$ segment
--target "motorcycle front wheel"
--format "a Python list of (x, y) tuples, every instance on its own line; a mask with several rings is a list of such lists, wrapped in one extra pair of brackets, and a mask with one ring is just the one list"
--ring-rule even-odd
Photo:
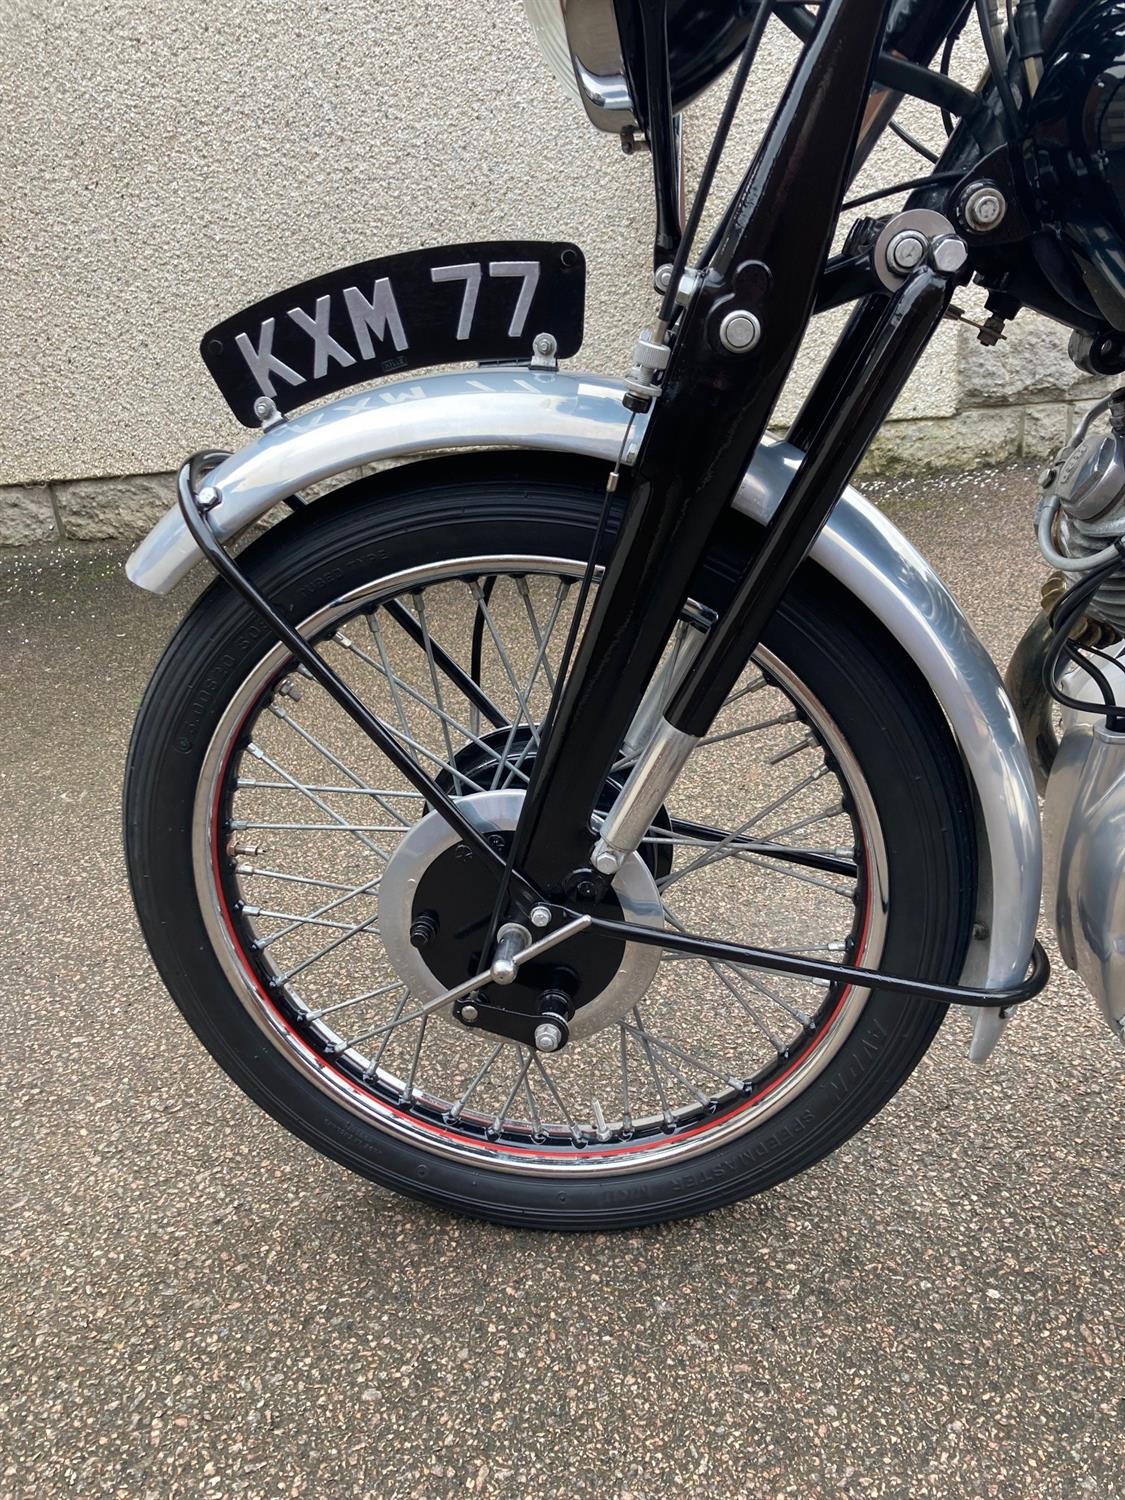
[[(481, 967), (472, 939), (491, 916), (491, 886), (438, 817), (228, 588), (214, 583), (191, 610), (160, 661), (138, 714), (125, 777), (125, 835), (131, 886), (148, 947), (175, 1002), (217, 1061), (254, 1102), (319, 1151), (392, 1190), (499, 1223), (573, 1230), (634, 1226), (704, 1212), (787, 1180), (832, 1152), (886, 1104), (926, 1051), (945, 1010), (931, 1003), (674, 955), (638, 945), (557, 950), (593, 997), (575, 1013), (569, 1045), (551, 1056), (469, 1029), (444, 1011), (415, 1015), (427, 1000)], [(708, 736), (697, 747), (638, 852), (617, 876), (606, 910), (668, 927), (946, 982), (957, 979), (969, 937), (975, 890), (973, 819), (963, 771), (942, 715), (900, 647), (847, 595), (809, 565), (795, 584)], [(501, 842), (515, 824), (602, 500), (605, 470), (593, 464), (488, 454), (411, 465), (351, 485), (279, 525), (241, 554), (243, 566), (450, 794), (468, 801)], [(668, 673), (729, 595), (755, 541), (754, 528), (734, 515), (699, 576), (663, 664)], [(636, 751), (627, 736), (594, 815), (608, 806)]]

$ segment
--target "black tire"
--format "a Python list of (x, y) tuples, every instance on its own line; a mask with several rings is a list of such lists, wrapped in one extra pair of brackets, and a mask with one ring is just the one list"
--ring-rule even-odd
[[(133, 895), (148, 947), (174, 1000), (212, 1055), (244, 1092), (283, 1125), (327, 1156), (386, 1187), (463, 1213), (507, 1224), (574, 1230), (635, 1226), (704, 1212), (763, 1190), (815, 1164), (861, 1128), (893, 1095), (927, 1050), (945, 1011), (933, 1003), (872, 995), (840, 1050), (804, 1091), (757, 1127), (698, 1158), (637, 1172), (565, 1182), (455, 1163), (394, 1138), (330, 1098), (287, 1061), (236, 997), (207, 936), (193, 879), (190, 828), (197, 781), (210, 738), (231, 695), (273, 644), (267, 628), (224, 586), (215, 584), (200, 598), (170, 642), (145, 694), (130, 747), (124, 793), (125, 842)], [(839, 726), (874, 795), (885, 845), (891, 894), (883, 967), (946, 982), (956, 980), (966, 951), (975, 896), (974, 824), (963, 769), (942, 716), (908, 658), (867, 613), (824, 575), (807, 567), (769, 630), (766, 645), (808, 683)], [(294, 623), (361, 584), (425, 562), (485, 552), (500, 532), (504, 549), (581, 559), (587, 555), (605, 476), (599, 466), (514, 455), (484, 455), (415, 465), (354, 484), (277, 526), (245, 551), (241, 561), (272, 600), (284, 602)], [(718, 608), (754, 542), (753, 527), (734, 516), (695, 593)]]

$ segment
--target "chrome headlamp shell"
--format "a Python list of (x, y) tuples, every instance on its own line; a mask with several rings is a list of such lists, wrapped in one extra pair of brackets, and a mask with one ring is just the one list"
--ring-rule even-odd
[(638, 124), (626, 76), (622, 43), (613, 0), (524, 0), (525, 9), (548, 65), (568, 90), (580, 98), (593, 125), (612, 134)]

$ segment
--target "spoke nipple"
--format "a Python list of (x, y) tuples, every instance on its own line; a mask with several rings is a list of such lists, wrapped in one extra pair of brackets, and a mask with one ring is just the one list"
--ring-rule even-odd
[(286, 679), (278, 689), (278, 693), (282, 696), (290, 699), (295, 702), (301, 701), (303, 695), (301, 687), (290, 679)]

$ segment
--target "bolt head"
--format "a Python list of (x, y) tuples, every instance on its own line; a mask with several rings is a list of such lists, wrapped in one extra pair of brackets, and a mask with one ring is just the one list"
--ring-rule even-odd
[(562, 1042), (562, 1032), (556, 1024), (549, 1022), (544, 1022), (537, 1026), (534, 1033), (534, 1044), (538, 1051), (550, 1053), (558, 1050)]
[(551, 918), (550, 908), (545, 905), (535, 905), (529, 913), (529, 919), (532, 925), (537, 928), (545, 928), (550, 924)]
[(461, 1009), (459, 1013), (460, 1018), (463, 1023), (470, 1025), (474, 1024), (478, 1019), (479, 1013), (477, 1007), (471, 1004), (466, 1004)]
[(592, 902), (596, 900), (599, 893), (598, 886), (594, 881), (583, 880), (578, 882), (576, 889), (576, 895), (582, 902)]
[(542, 333), (534, 337), (533, 344), (534, 353), (543, 357), (554, 355), (557, 349), (557, 342), (553, 336), (547, 333)]
[(934, 268), (946, 274), (952, 274), (962, 269), (966, 262), (968, 255), (967, 247), (962, 239), (955, 235), (945, 235), (934, 241), (931, 251)]
[(213, 486), (204, 486), (197, 494), (196, 501), (198, 508), (202, 511), (208, 511), (220, 504), (221, 496), (219, 490)]
[(454, 857), (458, 862), (469, 862), (473, 857), (473, 851), (468, 845), (462, 843), (455, 848)]
[(962, 217), (969, 228), (977, 232), (987, 232), (997, 227), (1006, 215), (1007, 205), (1006, 199), (998, 188), (990, 186), (980, 186), (969, 190), (962, 203), (961, 208)]
[(606, 875), (614, 875), (620, 867), (619, 857), (612, 851), (606, 847), (595, 852), (592, 859), (593, 867), (600, 873)]
[(724, 348), (733, 353), (741, 353), (748, 352), (756, 346), (761, 336), (761, 326), (757, 317), (747, 309), (736, 309), (727, 313), (721, 321), (719, 328), (719, 338)]
[(666, 293), (671, 283), (672, 268), (670, 263), (665, 263), (658, 268), (654, 274), (654, 288), (661, 293)]
[(279, 414), (275, 403), (271, 398), (263, 396), (256, 399), (253, 406), (254, 415), (261, 421), (266, 421)]
[(892, 238), (887, 248), (887, 261), (892, 270), (899, 273), (906, 273), (917, 267), (925, 259), (927, 248), (926, 238), (917, 230), (903, 230)]

